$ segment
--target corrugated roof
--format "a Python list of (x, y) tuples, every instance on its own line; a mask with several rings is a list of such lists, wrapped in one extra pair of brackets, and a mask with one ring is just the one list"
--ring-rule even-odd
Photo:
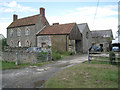
[(91, 31), (92, 37), (104, 37), (104, 35), (107, 35), (107, 37), (111, 37), (112, 31), (111, 29), (107, 30), (97, 30)]
[(81, 33), (82, 33), (85, 28), (87, 24), (88, 23), (81, 23), (83, 24), (78, 24), (78, 27)]
[(71, 23), (67, 24), (62, 24), (49, 26), (45, 27), (42, 31), (37, 34), (40, 35), (45, 35), (48, 34), (46, 35), (55, 34), (69, 34), (71, 30), (72, 30), (75, 25), (75, 23)]
[[(38, 21), (39, 20), (41, 20), (42, 24), (45, 25), (46, 23), (46, 18), (42, 16), (41, 17), (39, 13), (38, 15), (31, 16), (19, 19), (18, 19), (10, 24), (7, 28), (12, 28), (21, 26), (32, 25), (36, 24)], [(42, 19), (40, 19), (40, 18), (41, 18)]]

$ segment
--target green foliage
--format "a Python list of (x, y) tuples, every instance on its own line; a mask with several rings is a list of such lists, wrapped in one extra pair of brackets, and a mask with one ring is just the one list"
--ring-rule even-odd
[(116, 59), (115, 54), (113, 51), (111, 51), (110, 50), (109, 55), (110, 62), (112, 65), (115, 60)]
[(76, 53), (72, 52), (61, 52), (63, 53), (59, 53), (65, 56), (74, 55)]
[(5, 38), (3, 39), (1, 39), (0, 42), (0, 51), (4, 51), (4, 47), (7, 46), (8, 46), (7, 41), (7, 39)]
[(52, 47), (48, 45), (47, 44), (47, 49), (50, 49)]
[(110, 41), (110, 37), (107, 37), (107, 40)]
[(76, 54), (73, 52), (60, 52), (57, 50), (53, 51), (52, 52), (52, 60), (59, 60), (64, 57), (67, 56)]
[(55, 60), (53, 61), (58, 60), (62, 58), (60, 53), (56, 50), (54, 51), (52, 51), (52, 60)]
[[(2, 62), (2, 70), (9, 69), (16, 69), (23, 68), (29, 66), (42, 66), (49, 63), (51, 62), (45, 62), (33, 64), (34, 63), (25, 63), (17, 65), (16, 66), (15, 62), (1, 61), (0, 62), (1, 64)], [(0, 68), (1, 68), (1, 67), (0, 66)]]
[(38, 53), (37, 56), (38, 61), (45, 61), (47, 57), (47, 52), (42, 51)]

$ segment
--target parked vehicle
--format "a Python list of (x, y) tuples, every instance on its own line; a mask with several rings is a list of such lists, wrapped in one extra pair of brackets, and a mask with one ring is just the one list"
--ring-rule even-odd
[(28, 52), (41, 52), (41, 48), (39, 47), (30, 47), (25, 51)]
[(99, 46), (93, 46), (91, 49), (91, 51), (101, 51), (101, 47)]
[(112, 46), (112, 51), (116, 52), (120, 51), (120, 48), (116, 46), (114, 46), (113, 48)]

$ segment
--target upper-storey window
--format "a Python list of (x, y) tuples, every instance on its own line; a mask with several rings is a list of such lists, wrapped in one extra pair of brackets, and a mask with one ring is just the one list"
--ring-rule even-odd
[(17, 36), (21, 36), (21, 30), (19, 29), (17, 29)]
[(25, 35), (30, 35), (30, 29), (27, 27), (25, 30)]
[(13, 37), (13, 30), (11, 28), (10, 33), (10, 37)]

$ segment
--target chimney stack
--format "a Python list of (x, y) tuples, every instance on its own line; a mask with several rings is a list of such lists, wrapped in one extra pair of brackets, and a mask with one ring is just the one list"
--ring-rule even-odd
[(14, 14), (13, 17), (13, 21), (16, 21), (18, 19), (18, 15)]
[(41, 7), (40, 10), (40, 15), (44, 17), (45, 17), (45, 9)]
[(53, 25), (59, 25), (59, 23), (53, 23)]

